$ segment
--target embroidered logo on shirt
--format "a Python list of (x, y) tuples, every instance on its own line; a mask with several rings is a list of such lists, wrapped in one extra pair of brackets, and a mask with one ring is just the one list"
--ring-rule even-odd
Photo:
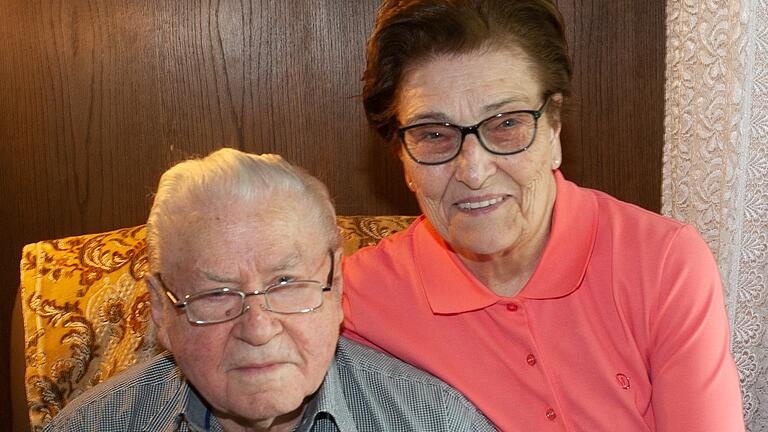
[(616, 379), (618, 383), (621, 388), (627, 390), (631, 387), (629, 378), (624, 374), (623, 373), (620, 373), (616, 374)]

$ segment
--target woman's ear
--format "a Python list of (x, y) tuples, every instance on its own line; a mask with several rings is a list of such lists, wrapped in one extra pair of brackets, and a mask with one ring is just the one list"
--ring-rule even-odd
[(401, 161), (401, 165), (404, 171), (404, 177), (406, 184), (411, 192), (416, 192), (415, 185), (409, 173), (408, 174), (407, 162), (409, 158), (401, 147), (398, 152), (398, 156)]
[(150, 295), (150, 306), (151, 314), (156, 330), (156, 339), (165, 349), (170, 349), (169, 338), (168, 338), (165, 309), (165, 302), (168, 302), (160, 282), (153, 273), (148, 273), (144, 276), (144, 280)]
[(556, 170), (557, 169), (561, 166), (562, 160), (561, 148), (559, 142), (559, 138), (557, 138), (557, 152), (556, 150), (555, 152), (553, 148), (552, 166), (552, 170)]
[(406, 170), (404, 176), (406, 183), (406, 184), (410, 191), (415, 193), (416, 191), (415, 183), (412, 180), (410, 176)]
[(559, 134), (559, 125), (557, 130), (553, 129), (550, 145), (551, 149), (552, 161), (552, 170), (556, 170), (561, 166), (562, 158), (562, 149)]
[(563, 97), (561, 93), (556, 93), (550, 96), (551, 103), (552, 105), (547, 110), (549, 114), (549, 120), (551, 128), (551, 132), (550, 143), (552, 159), (552, 169), (555, 170), (559, 168), (562, 162), (562, 151), (560, 139), (560, 133), (562, 128), (561, 115)]
[(560, 134), (562, 123), (563, 95), (560, 93), (555, 93), (549, 96), (549, 101), (545, 110), (548, 116), (549, 122), (555, 131), (556, 135)]

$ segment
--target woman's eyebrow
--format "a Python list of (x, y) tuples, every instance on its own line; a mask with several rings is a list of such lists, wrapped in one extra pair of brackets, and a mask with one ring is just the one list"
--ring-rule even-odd
[(404, 125), (410, 125), (420, 121), (427, 120), (430, 122), (438, 122), (442, 123), (449, 122), (449, 118), (445, 113), (433, 111), (418, 113), (415, 115), (408, 117), (404, 123)]
[(518, 97), (510, 97), (499, 101), (488, 104), (483, 107), (483, 112), (487, 113), (491, 112), (495, 114), (503, 107), (512, 103), (516, 103), (527, 102), (528, 98)]
[[(420, 112), (412, 116), (408, 116), (403, 125), (411, 125), (423, 120), (429, 120), (430, 122), (449, 123), (453, 123), (449, 117), (445, 113), (436, 111)], [(528, 103), (528, 97), (518, 96), (512, 96), (498, 101), (487, 104), (482, 107), (482, 111), (485, 115), (489, 114), (495, 114), (499, 112), (501, 108), (512, 103)]]

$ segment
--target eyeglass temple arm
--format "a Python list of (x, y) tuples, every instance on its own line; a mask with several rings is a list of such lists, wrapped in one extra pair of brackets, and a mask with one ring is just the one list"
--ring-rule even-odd
[(172, 302), (175, 307), (179, 308), (183, 308), (187, 305), (181, 301), (172, 291), (168, 289), (164, 282), (160, 273), (155, 273), (155, 276), (160, 283), (163, 289), (165, 296)]

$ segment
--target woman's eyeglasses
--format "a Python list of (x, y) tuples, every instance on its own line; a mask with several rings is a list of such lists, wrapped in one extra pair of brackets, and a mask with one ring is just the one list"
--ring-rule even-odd
[(500, 113), (485, 119), (473, 126), (459, 126), (449, 123), (434, 122), (417, 124), (401, 128), (397, 130), (406, 153), (417, 163), (427, 165), (439, 165), (450, 161), (460, 154), (466, 135), (474, 134), (484, 149), (495, 155), (512, 155), (526, 150), (534, 141), (538, 122), (549, 99), (548, 97), (538, 110), (522, 110)]

